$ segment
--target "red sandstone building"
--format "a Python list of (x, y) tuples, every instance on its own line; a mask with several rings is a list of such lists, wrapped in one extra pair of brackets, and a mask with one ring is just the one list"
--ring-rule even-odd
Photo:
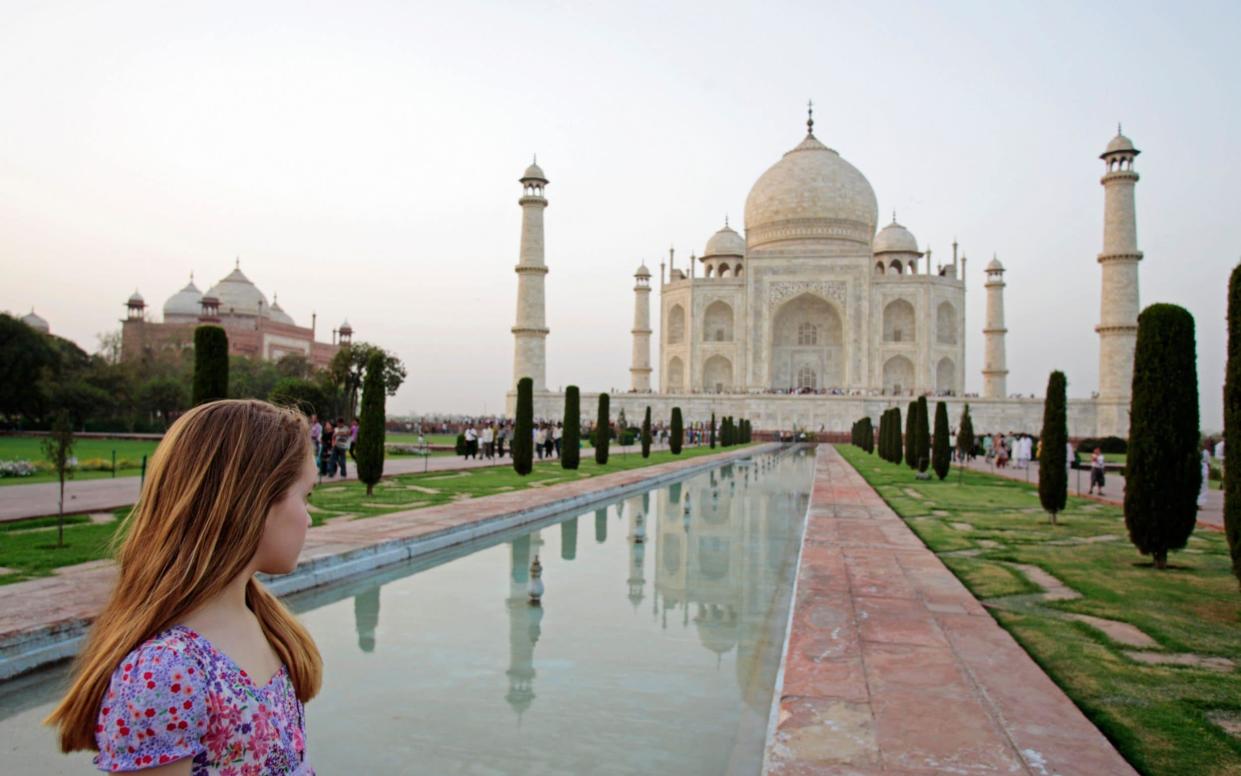
[(325, 367), (341, 346), (351, 342), (353, 331), (347, 320), (332, 332), (332, 342), (315, 342), (315, 315), (309, 328), (300, 326), (281, 308), (275, 298), (270, 304), (263, 293), (240, 271), (239, 262), (234, 270), (204, 293), (195, 286), (192, 276), (188, 285), (169, 298), (164, 305), (162, 323), (147, 320), (148, 307), (137, 290), (126, 302), (127, 316), (122, 322), (122, 359), (127, 360), (139, 359), (143, 354), (169, 349), (193, 348), (194, 328), (203, 323), (223, 326), (228, 334), (230, 354), (275, 361), (287, 355), (302, 355), (315, 367)]

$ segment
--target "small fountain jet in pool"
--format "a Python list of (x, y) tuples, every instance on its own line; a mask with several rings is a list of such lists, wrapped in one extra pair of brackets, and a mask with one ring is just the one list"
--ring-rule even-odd
[(541, 579), (542, 566), (537, 555), (536, 555), (530, 566), (529, 602), (531, 606), (541, 606), (541, 598), (544, 592), (544, 585)]

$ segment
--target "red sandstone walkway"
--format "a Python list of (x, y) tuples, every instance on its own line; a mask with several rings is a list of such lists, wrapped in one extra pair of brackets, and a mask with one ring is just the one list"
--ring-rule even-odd
[[(1038, 461), (1032, 461), (1027, 469), (1018, 468), (1012, 465), (1001, 469), (981, 458), (977, 458), (968, 464), (970, 469), (1022, 481), (1037, 485), (1038, 481)], [(1208, 491), (1205, 505), (1200, 509), (1197, 519), (1198, 526), (1223, 531), (1223, 491), (1214, 488)], [(1119, 506), (1123, 505), (1125, 482), (1124, 476), (1118, 472), (1106, 472), (1104, 495), (1096, 500)], [(1090, 473), (1088, 469), (1069, 470), (1068, 486), (1070, 495), (1078, 495), (1089, 498), (1088, 494)]]
[(831, 446), (818, 447), (816, 471), (783, 671), (777, 726), (768, 744), (766, 771), (772, 774), (933, 774), (948, 773), (1079, 774), (1094, 776), (1135, 773), (1115, 749), (861, 477)]
[[(66, 512), (73, 514), (109, 510), (133, 504), (139, 496), (140, 477), (119, 477), (114, 479), (71, 480), (66, 485)], [(0, 486), (0, 522), (57, 514), (58, 482)], [(509, 464), (511, 460), (463, 459), (459, 456), (407, 457), (387, 457), (384, 468), (386, 475), (466, 469)], [(612, 455), (637, 454), (638, 445), (625, 447), (613, 446)], [(356, 480), (356, 467), (352, 459), (348, 466), (349, 476), (343, 479)], [(666, 445), (654, 445), (655, 450), (667, 449)]]

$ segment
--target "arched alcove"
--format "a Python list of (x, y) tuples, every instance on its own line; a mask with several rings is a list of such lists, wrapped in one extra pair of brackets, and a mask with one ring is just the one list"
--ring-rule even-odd
[(703, 325), (703, 341), (729, 342), (733, 341), (734, 317), (732, 307), (720, 299), (709, 304), (704, 312)]
[(944, 301), (937, 306), (936, 327), (936, 341), (940, 344), (957, 345), (957, 317), (955, 308), (951, 303)]
[(681, 305), (677, 304), (669, 309), (667, 332), (667, 344), (679, 344), (684, 341), (685, 331), (685, 313), (684, 309)]
[(703, 368), (703, 391), (711, 393), (722, 393), (731, 391), (733, 382), (733, 370), (731, 361), (725, 357), (717, 354), (707, 359)]
[(883, 366), (883, 386), (886, 393), (900, 395), (908, 393), (913, 386), (914, 380), (914, 367), (912, 362), (904, 356), (899, 355), (888, 359)]
[(846, 349), (843, 334), (843, 319), (835, 306), (821, 297), (810, 293), (804, 293), (784, 303), (776, 312), (771, 324), (771, 342), (770, 383), (772, 388), (783, 389), (798, 388), (798, 376), (803, 368), (808, 368), (815, 373), (817, 388), (843, 386), (845, 379)]
[(936, 390), (940, 393), (957, 393), (955, 384), (956, 374), (955, 363), (949, 357), (944, 357), (939, 360), (936, 369)]
[(896, 343), (916, 341), (915, 310), (911, 303), (903, 299), (897, 299), (887, 304), (884, 309), (883, 316), (883, 341)]

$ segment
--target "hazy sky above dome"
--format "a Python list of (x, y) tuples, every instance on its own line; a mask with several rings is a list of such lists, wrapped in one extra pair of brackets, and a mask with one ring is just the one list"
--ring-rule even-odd
[(757, 176), (803, 138), (806, 100), (815, 99), (816, 135), (864, 172), (878, 196), (882, 227), (893, 210), (938, 262), (948, 260), (954, 235), (968, 258), (966, 389), (981, 390), (984, 265), (996, 252), (1007, 268), (1009, 391), (1042, 394), (1050, 369), (1064, 369), (1072, 397), (1096, 390), (1103, 193), (1099, 155), (1121, 122), (1142, 153), (1136, 164), (1142, 301), (1184, 304), (1196, 317), (1204, 430), (1221, 427), (1226, 276), (1241, 254), (1235, 186), (1241, 175), (1235, 44), (1241, 6), (1235, 3), (598, 3), (254, 3), (0, 2), (0, 308), (21, 315), (33, 308), (60, 334), (93, 351), (98, 333), (118, 328), (125, 300), (136, 286), (157, 309), (194, 273), (202, 290), (229, 273), (238, 254), (245, 274), (304, 326), (317, 311), (322, 340), (347, 316), (359, 337), (402, 356), (410, 375), (389, 411), (500, 412), (510, 380), (520, 214), (518, 177), (536, 151), (547, 176), (548, 385), (625, 389), (629, 380), (634, 270), (644, 259), (654, 274), (672, 244), (680, 267), (730, 215), (739, 227), (746, 195)]

